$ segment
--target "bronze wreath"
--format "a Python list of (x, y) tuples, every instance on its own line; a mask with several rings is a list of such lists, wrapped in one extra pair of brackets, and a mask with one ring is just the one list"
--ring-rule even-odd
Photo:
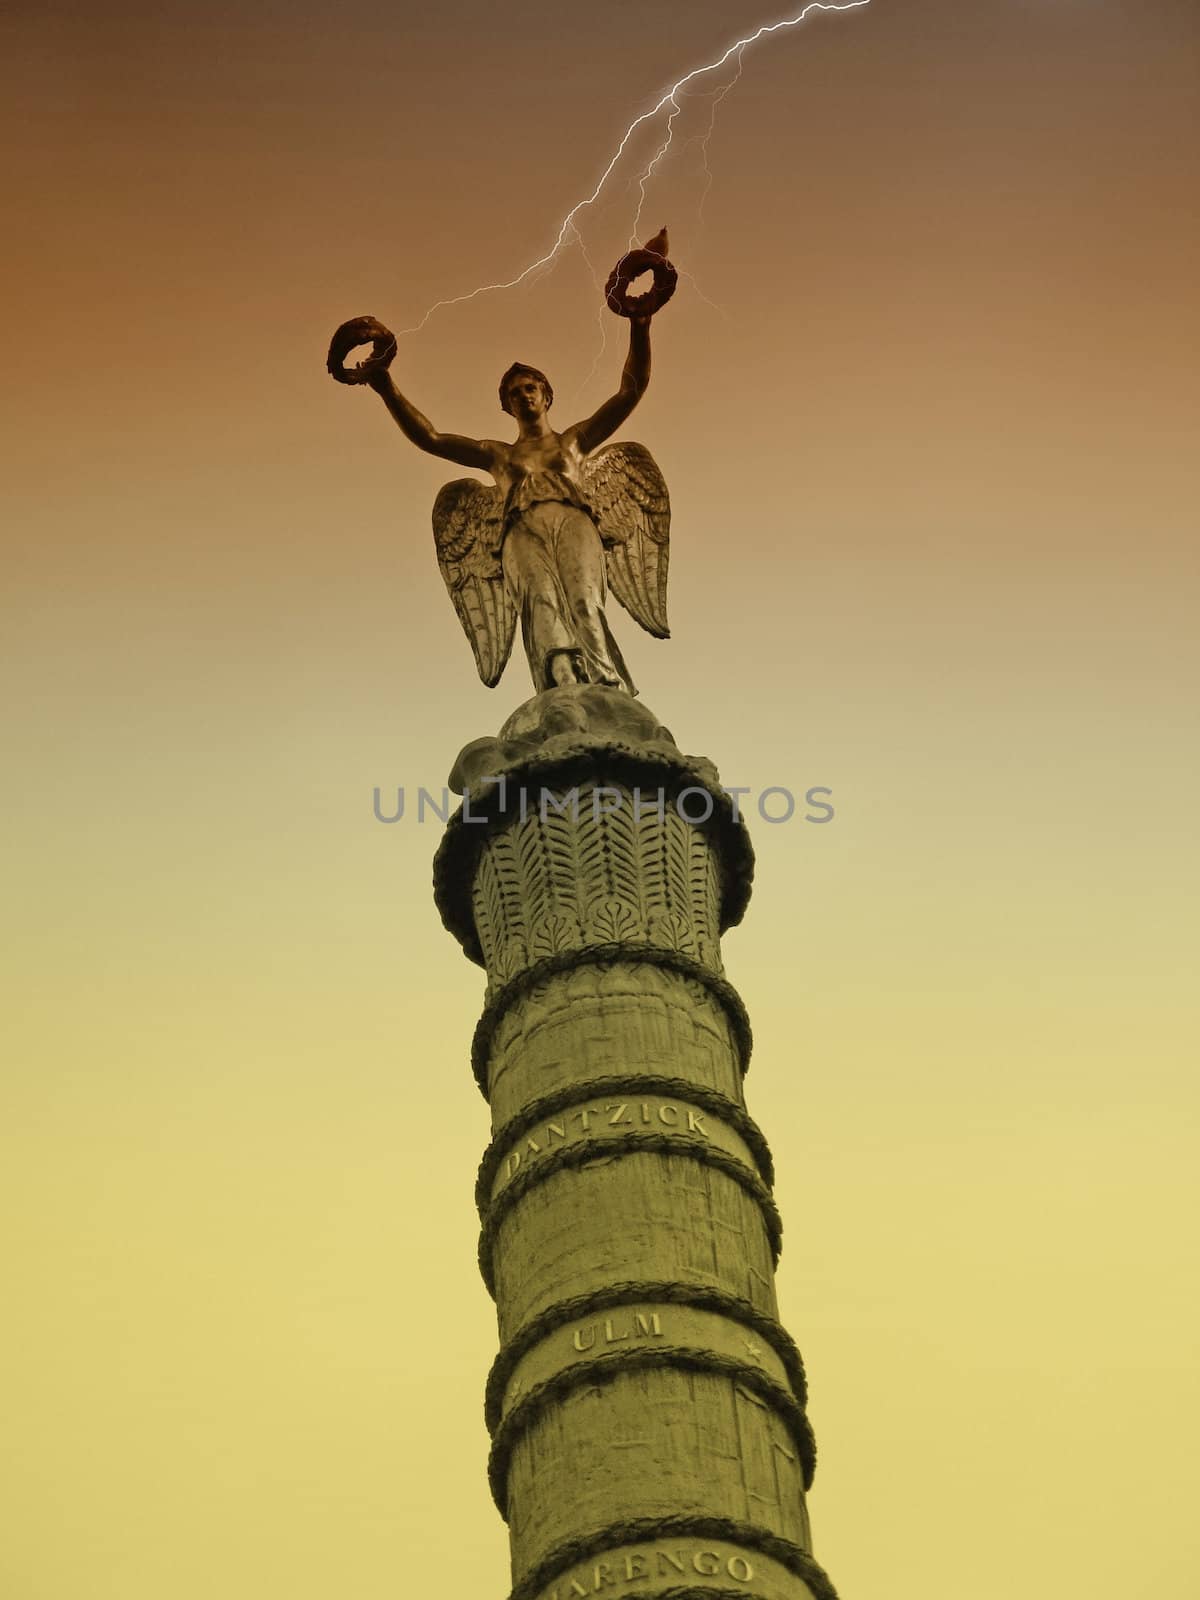
[[(614, 268), (605, 287), (606, 304), (614, 313), (627, 317), (655, 314), (673, 296), (677, 283), (677, 271), (666, 257), (653, 250), (638, 247), (624, 255)], [(642, 295), (629, 297), (630, 284), (647, 271), (653, 274), (653, 287)]]
[[(365, 316), (345, 321), (335, 332), (332, 338), (326, 363), (328, 372), (338, 382), (351, 385), (366, 382), (373, 373), (386, 368), (395, 356), (397, 348), (396, 337), (374, 317)], [(371, 355), (353, 368), (347, 369), (344, 364), (346, 356), (357, 346), (368, 342), (372, 344)]]

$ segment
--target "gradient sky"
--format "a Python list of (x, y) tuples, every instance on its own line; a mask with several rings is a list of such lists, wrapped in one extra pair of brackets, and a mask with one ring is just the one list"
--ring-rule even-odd
[[(488, 1121), (466, 1061), (483, 982), (438, 925), (429, 888), (437, 825), (373, 820), (372, 787), (440, 787), (460, 744), (493, 731), (530, 690), (519, 658), (496, 691), (482, 689), (437, 574), (427, 516), (447, 467), (409, 448), (371, 395), (335, 387), (322, 369), (332, 327), (366, 311), (404, 329), (435, 301), (514, 274), (549, 247), (563, 212), (589, 191), (626, 125), (682, 72), (783, 13), (756, 0), (433, 6), (76, 3), (5, 12), (8, 189), (6, 443), (6, 1006), (0, 1176), (6, 1311), (1, 1319), (0, 1592), (14, 1600), (358, 1600), (507, 1593), (506, 1537), (486, 1492), (482, 1391), (496, 1327), (474, 1264), (472, 1184)], [(692, 277), (654, 325), (655, 380), (625, 433), (650, 445), (673, 492), (672, 642), (650, 642), (619, 609), (613, 620), (648, 705), (732, 784), (833, 788), (832, 824), (754, 825), (756, 895), (725, 956), (756, 1026), (748, 1100), (775, 1147), (786, 1236), (779, 1281), (785, 1319), (807, 1357), (821, 1460), (811, 1504), (817, 1553), (848, 1600), (1010, 1600), (1013, 1594), (1140, 1600), (1197, 1593), (1196, 769), (1197, 11), (1193, 0), (878, 0), (750, 51), (702, 160), (708, 102), (691, 99), (645, 214)], [(577, 252), (535, 282), (443, 311), (400, 345), (395, 378), (444, 429), (503, 433), (494, 385), (513, 358), (547, 368), (565, 424), (616, 383), (623, 337)], [(580, 225), (602, 276), (631, 228), (633, 162)]]

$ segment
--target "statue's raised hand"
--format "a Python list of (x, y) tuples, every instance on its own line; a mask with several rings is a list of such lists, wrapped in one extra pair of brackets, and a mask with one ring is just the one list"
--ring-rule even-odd
[[(364, 384), (387, 370), (397, 351), (396, 337), (383, 324), (373, 317), (363, 316), (346, 321), (336, 331), (332, 338), (327, 359), (327, 370), (336, 381), (346, 384)], [(372, 353), (352, 368), (346, 368), (344, 364), (346, 356), (357, 347), (370, 343)]]

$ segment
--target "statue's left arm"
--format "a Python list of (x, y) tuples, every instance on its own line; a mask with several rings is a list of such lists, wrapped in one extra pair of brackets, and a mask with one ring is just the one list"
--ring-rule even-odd
[(631, 318), (629, 351), (617, 392), (602, 404), (592, 416), (568, 429), (563, 439), (573, 439), (584, 455), (594, 450), (614, 433), (633, 411), (648, 386), (651, 368), (650, 331), (650, 316)]

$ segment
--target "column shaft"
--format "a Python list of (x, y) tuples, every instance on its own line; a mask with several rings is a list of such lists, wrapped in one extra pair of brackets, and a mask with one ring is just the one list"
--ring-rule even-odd
[[(492, 1110), (493, 1137), (479, 1170), (480, 1268), (496, 1301), (501, 1345), (486, 1391), (492, 1493), (510, 1528), (514, 1600), (557, 1600), (609, 1592), (634, 1600), (742, 1595), (752, 1600), (831, 1600), (833, 1589), (812, 1558), (805, 1498), (815, 1462), (800, 1355), (778, 1321), (773, 1276), (782, 1238), (766, 1141), (746, 1110), (742, 1086), (751, 1042), (743, 1007), (722, 973), (720, 935), (746, 904), (752, 863), (748, 842), (709, 764), (683, 757), (652, 717), (629, 738), (629, 698), (597, 689), (543, 694), (530, 704), (584, 703), (583, 725), (472, 748), (476, 780), (438, 855), (436, 881), (443, 917), (490, 979), (472, 1058)], [(616, 738), (609, 717), (625, 719)]]

